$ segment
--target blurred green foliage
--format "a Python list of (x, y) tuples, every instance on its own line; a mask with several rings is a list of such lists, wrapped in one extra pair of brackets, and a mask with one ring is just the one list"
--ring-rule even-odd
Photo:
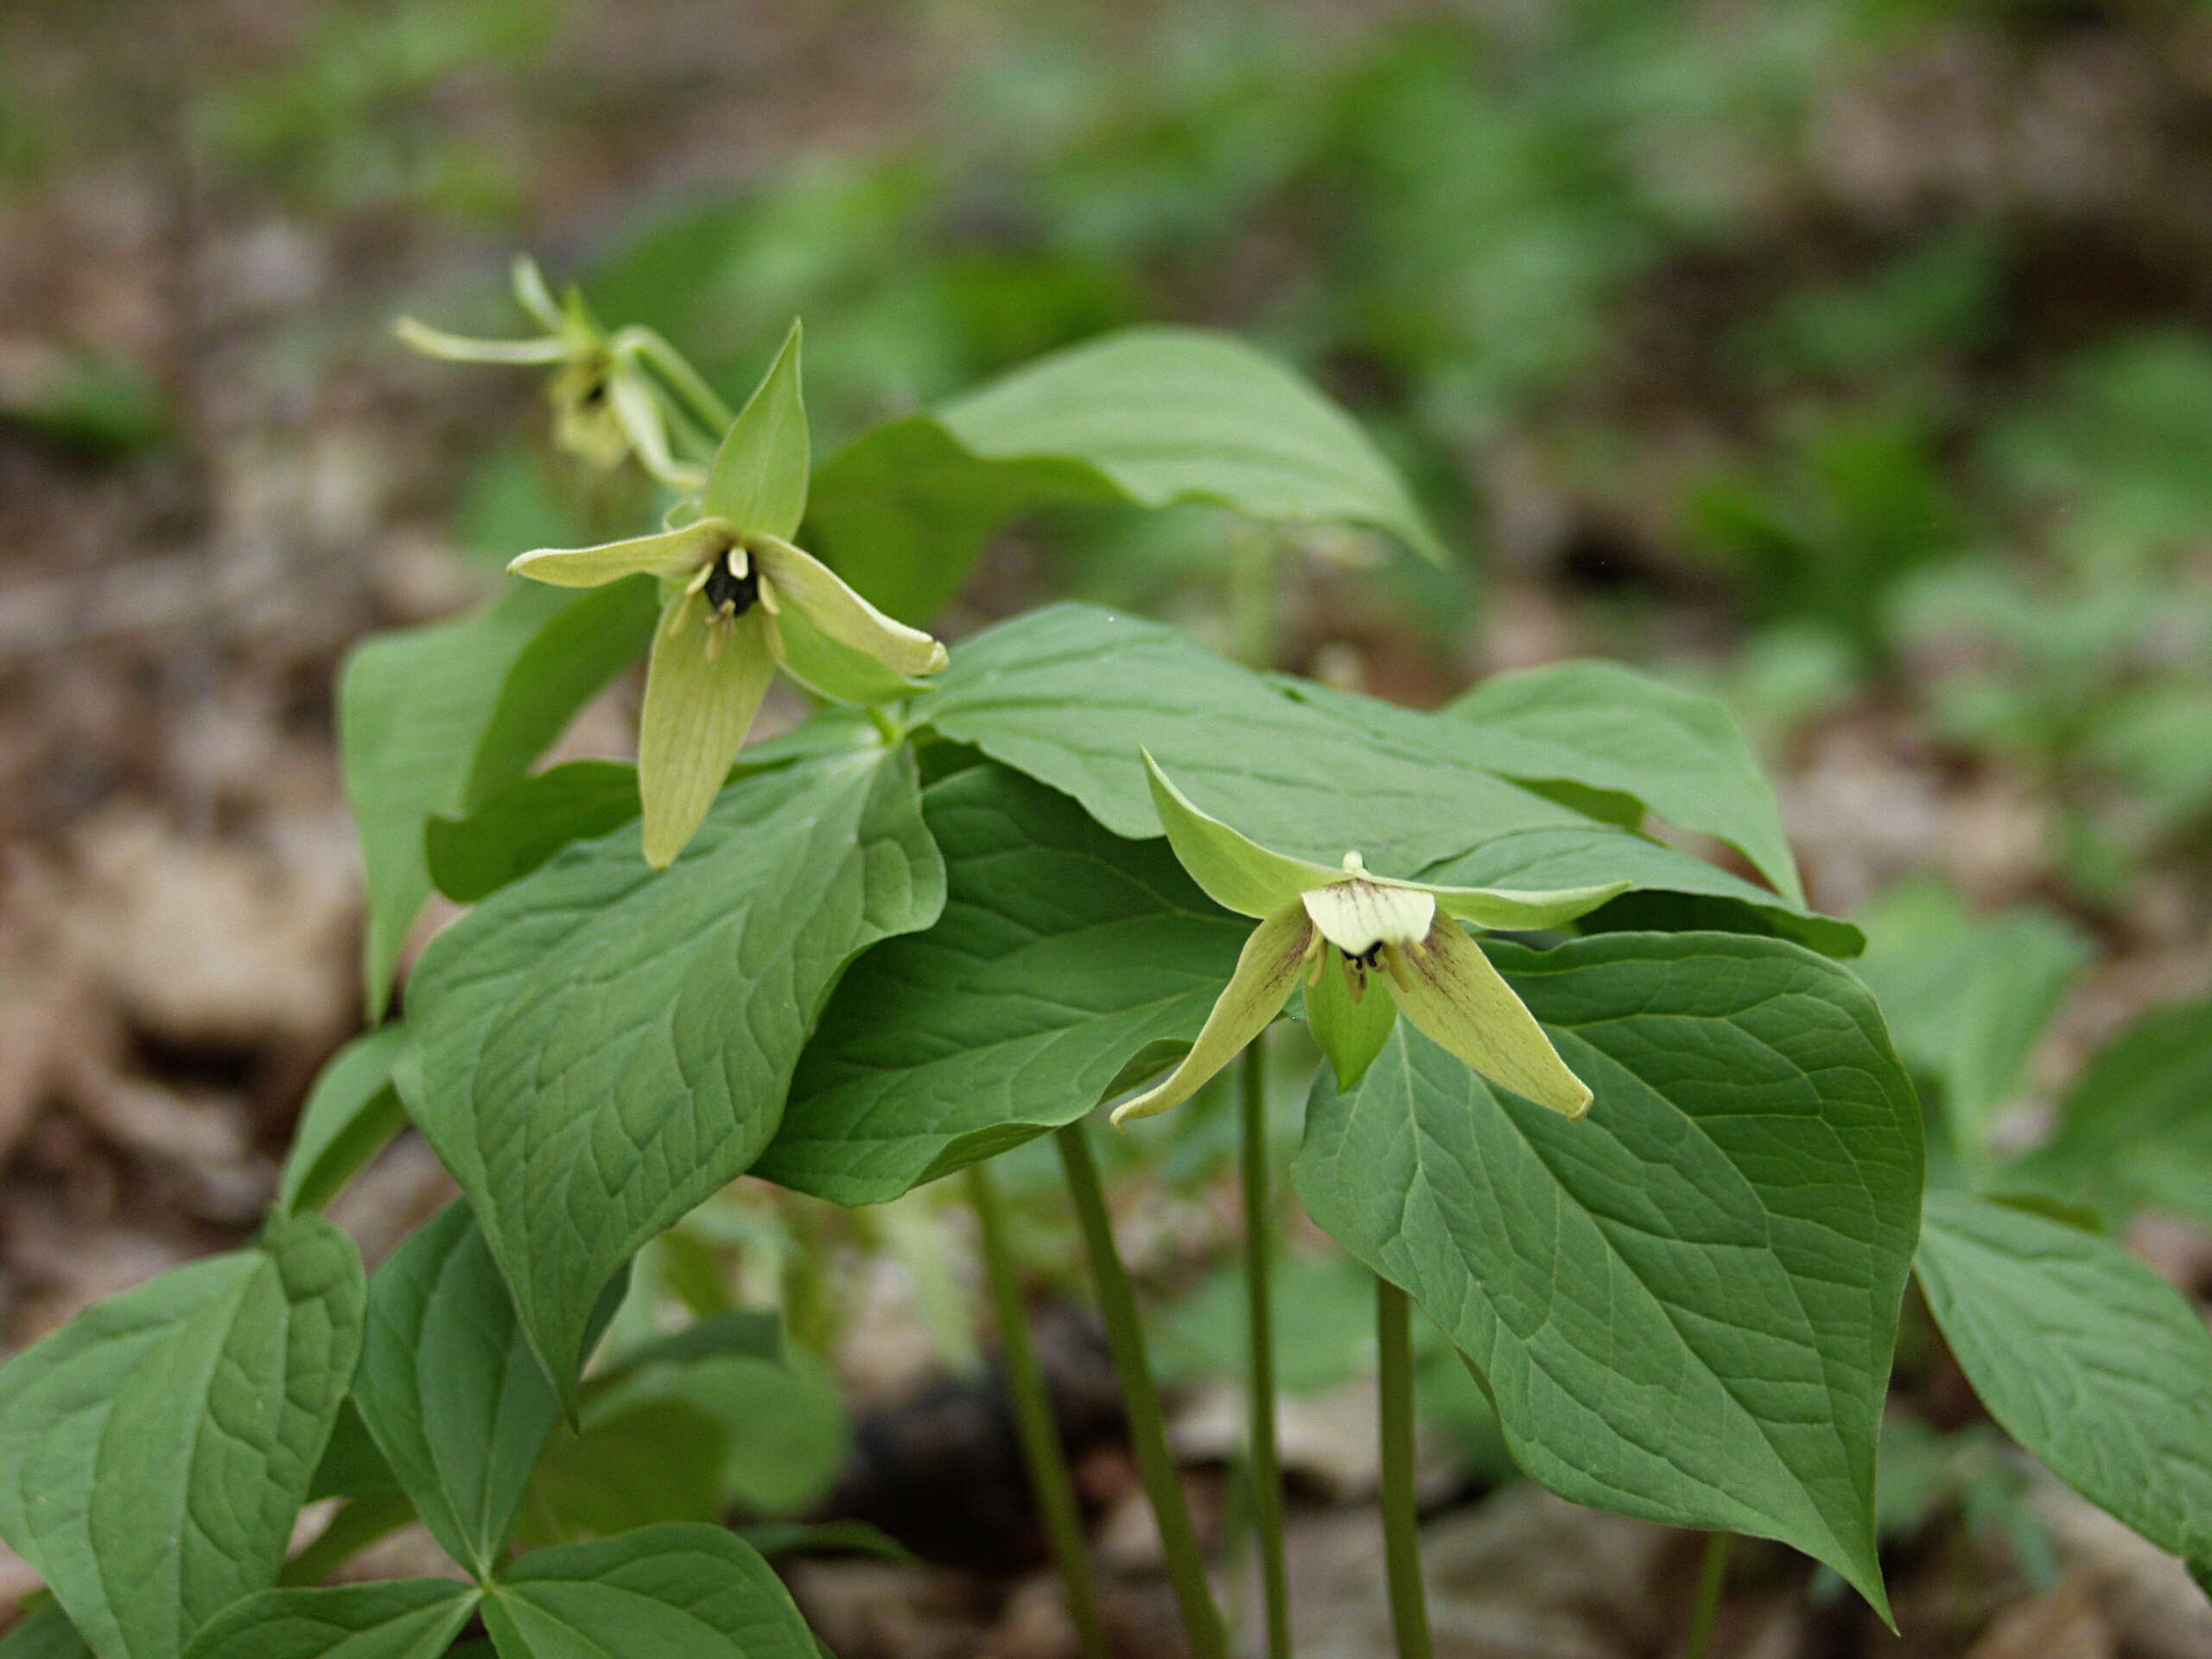
[[(1680, 0), (1565, 0), (1529, 7), (1032, 4), (995, 0), (768, 9), (754, 31), (717, 31), (678, 3), (621, 11), (597, 0), (309, 1), (175, 54), (157, 30), (119, 60), (109, 125), (167, 161), (162, 99), (179, 91), (213, 194), (433, 249), (473, 236), (534, 245), (610, 319), (661, 329), (734, 396), (748, 387), (794, 313), (809, 321), (809, 395), (821, 453), (1058, 346), (1142, 321), (1225, 326), (1291, 360), (1360, 415), (1462, 557), (1439, 574), (1362, 537), (1287, 536), (1264, 548), (1219, 512), (1042, 511), (975, 590), (985, 610), (1068, 592), (1194, 622), (1225, 644), (1270, 635), (1305, 669), (1337, 671), (1323, 647), (1399, 640), (1447, 665), (1485, 616), (1501, 569), (1564, 597), (1582, 651), (1667, 658), (1726, 692), (1773, 750), (1840, 710), (1897, 710), (1961, 769), (2020, 772), (2054, 804), (2050, 868), (2073, 899), (2123, 912), (2143, 874), (2201, 855), (2212, 820), (2212, 346), (2202, 321), (2212, 269), (2181, 188), (2146, 201), (2158, 167), (2190, 165), (2204, 99), (2184, 69), (2201, 8), (2166, 0), (2123, 9), (1977, 0), (1797, 0), (1718, 11)], [(0, 194), (35, 194), (101, 148), (96, 99), (52, 43), (81, 35), (60, 8), (30, 3), (0, 24)], [(488, 440), (461, 497), (460, 541), (480, 555), (634, 527), (650, 504), (604, 497), (538, 455)], [(160, 404), (105, 342), (65, 340), (60, 353), (105, 377), (58, 401), (0, 395), (10, 419), (112, 454), (160, 442)], [(2148, 111), (2133, 128), (2049, 100), (2068, 76)], [(2036, 145), (1974, 125), (1974, 109), (2016, 106)], [(1254, 631), (1253, 571), (1281, 577), (1279, 613)], [(469, 296), (409, 294), (415, 309), (465, 313)], [(894, 72), (842, 85), (846, 61)]]

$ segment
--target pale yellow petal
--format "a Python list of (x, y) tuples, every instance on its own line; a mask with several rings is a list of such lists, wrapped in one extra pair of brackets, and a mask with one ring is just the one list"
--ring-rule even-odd
[(491, 340), (457, 335), (403, 316), (393, 324), (394, 334), (407, 346), (423, 354), (446, 361), (512, 365), (548, 365), (560, 361), (569, 355), (569, 346), (558, 338), (543, 337), (518, 340)]
[(648, 574), (668, 579), (688, 579), (734, 543), (731, 527), (719, 520), (705, 519), (674, 531), (581, 549), (534, 550), (517, 556), (507, 567), (510, 573), (557, 586), (576, 588), (595, 587), (633, 575)]
[(1300, 902), (1325, 938), (1348, 956), (1363, 956), (1378, 944), (1418, 944), (1430, 933), (1437, 912), (1436, 899), (1424, 888), (1353, 876), (1302, 893)]
[(518, 255), (511, 264), (511, 285), (518, 306), (542, 323), (556, 332), (567, 326), (567, 320), (536, 262), (527, 255)]
[(1269, 1024), (1283, 1008), (1301, 973), (1313, 938), (1313, 927), (1303, 912), (1294, 905), (1260, 923), (1244, 944), (1230, 982), (1217, 1000), (1187, 1056), (1165, 1080), (1114, 1110), (1115, 1124), (1165, 1111), (1189, 1097), (1226, 1065)]
[(940, 671), (948, 659), (944, 646), (931, 635), (887, 617), (812, 556), (773, 536), (748, 537), (746, 541), (781, 601), (801, 612), (827, 637), (869, 655), (897, 674), (922, 675)]
[(1633, 884), (1625, 880), (1599, 886), (1550, 890), (1523, 890), (1498, 888), (1427, 887), (1443, 912), (1484, 927), (1494, 929), (1550, 929), (1573, 920), (1626, 891)]
[(704, 474), (677, 461), (671, 452), (661, 408), (638, 373), (624, 365), (610, 371), (606, 393), (608, 406), (632, 452), (651, 475), (677, 488), (697, 488)]
[(670, 864), (692, 836), (721, 788), (761, 703), (775, 665), (766, 632), (770, 620), (757, 607), (728, 625), (710, 621), (686, 594), (671, 600), (652, 650), (640, 724), (639, 764), (645, 861), (658, 869)]
[(1488, 1079), (1533, 1102), (1572, 1118), (1584, 1116), (1592, 1103), (1592, 1090), (1567, 1068), (1544, 1031), (1477, 944), (1453, 920), (1440, 918), (1422, 946), (1399, 953), (1404, 977), (1385, 982), (1401, 1009), (1418, 1029)]

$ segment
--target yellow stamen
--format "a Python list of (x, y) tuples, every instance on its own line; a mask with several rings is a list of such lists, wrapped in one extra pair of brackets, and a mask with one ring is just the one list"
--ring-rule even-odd
[(1381, 961), (1395, 984), (1402, 990), (1410, 990), (1411, 980), (1400, 947), (1386, 945), (1381, 952)]

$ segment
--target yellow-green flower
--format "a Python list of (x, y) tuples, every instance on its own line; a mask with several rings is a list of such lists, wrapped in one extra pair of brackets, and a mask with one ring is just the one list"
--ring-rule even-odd
[(1535, 930), (1567, 923), (1625, 890), (1627, 884), (1539, 892), (1430, 886), (1372, 874), (1354, 850), (1337, 870), (1268, 850), (1195, 807), (1145, 753), (1155, 805), (1176, 855), (1199, 887), (1224, 908), (1258, 919), (1231, 977), (1184, 1061), (1163, 1081), (1116, 1109), (1116, 1123), (1161, 1112), (1191, 1096), (1280, 1014), (1302, 980), (1309, 1025), (1345, 1089), (1357, 1082), (1387, 1041), (1397, 1014), (1493, 1083), (1571, 1118), (1583, 1116), (1592, 1102), (1591, 1090), (1568, 1069), (1538, 1023), (1460, 925)]
[(683, 397), (695, 429), (719, 407), (719, 399), (652, 330), (630, 327), (609, 335), (592, 316), (580, 292), (572, 287), (556, 302), (534, 262), (519, 257), (512, 270), (516, 302), (545, 332), (528, 338), (489, 340), (458, 335), (403, 317), (394, 327), (403, 342), (428, 355), (451, 361), (556, 367), (546, 388), (553, 410), (555, 443), (601, 469), (612, 467), (632, 454), (652, 475), (681, 489), (697, 489), (702, 479), (697, 471), (674, 460), (662, 400), (640, 365), (650, 360)]
[(883, 615), (821, 563), (790, 542), (804, 515), (810, 452), (800, 383), (800, 330), (795, 324), (782, 352), (723, 440), (706, 482), (696, 519), (661, 533), (594, 547), (526, 552), (510, 563), (511, 572), (562, 587), (592, 587), (643, 573), (660, 578), (666, 600), (652, 648), (640, 726), (639, 761), (645, 859), (657, 868), (667, 866), (692, 836), (732, 766), (779, 663), (802, 652), (808, 682), (836, 696), (851, 662), (899, 677), (935, 672), (946, 664), (945, 648), (933, 638)]

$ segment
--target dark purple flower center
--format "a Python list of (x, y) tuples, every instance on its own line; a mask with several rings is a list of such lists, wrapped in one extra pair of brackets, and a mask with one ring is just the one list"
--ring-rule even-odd
[(716, 560), (705, 583), (704, 593), (709, 607), (714, 613), (738, 616), (745, 614), (758, 600), (760, 575), (757, 568), (747, 559), (746, 573), (742, 576), (733, 572), (728, 554)]

